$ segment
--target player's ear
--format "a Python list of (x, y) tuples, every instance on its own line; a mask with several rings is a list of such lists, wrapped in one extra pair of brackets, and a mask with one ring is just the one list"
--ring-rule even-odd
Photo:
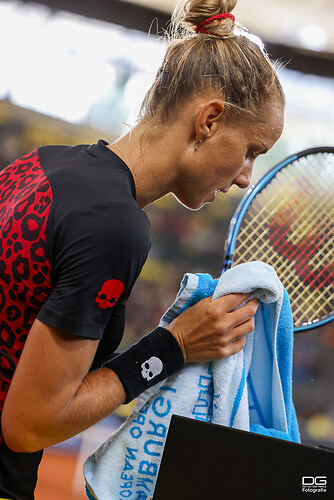
[(214, 99), (207, 102), (203, 104), (198, 112), (196, 119), (195, 127), (196, 139), (196, 143), (202, 142), (215, 134), (225, 120), (226, 114), (225, 109), (225, 105), (221, 99)]

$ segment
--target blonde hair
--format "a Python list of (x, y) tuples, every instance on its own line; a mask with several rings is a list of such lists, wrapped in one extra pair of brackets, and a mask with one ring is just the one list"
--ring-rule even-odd
[(232, 12), (238, 0), (186, 0), (179, 3), (173, 14), (170, 32), (166, 36), (168, 46), (162, 66), (158, 70), (155, 81), (145, 97), (140, 112), (140, 120), (151, 119), (158, 125), (172, 119), (179, 105), (196, 94), (209, 94), (222, 98), (229, 116), (238, 116), (246, 112), (253, 114), (265, 103), (275, 98), (284, 104), (284, 94), (273, 63), (263, 49), (248, 36), (244, 28), (230, 18), (216, 19), (204, 26), (207, 33), (196, 32), (196, 27), (202, 22), (215, 15)]

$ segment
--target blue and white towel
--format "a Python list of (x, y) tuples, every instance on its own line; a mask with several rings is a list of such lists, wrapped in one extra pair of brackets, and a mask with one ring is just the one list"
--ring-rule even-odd
[(159, 324), (164, 327), (176, 316), (201, 299), (213, 295), (213, 300), (229, 293), (251, 293), (250, 297), (259, 299), (260, 303), (255, 319), (255, 331), (248, 335), (244, 349), (231, 357), (209, 363), (197, 363), (187, 364), (182, 371), (148, 390), (140, 396), (133, 412), (116, 433), (110, 436), (85, 462), (84, 467), (88, 496), (102, 500), (121, 500), (125, 498), (136, 500), (146, 500), (153, 494), (171, 415), (176, 414), (292, 441), (299, 442), (298, 426), (292, 398), (292, 366), (293, 332), (291, 308), (288, 296), (272, 267), (262, 262), (252, 262), (237, 266), (223, 274), (219, 280), (213, 280), (208, 274), (186, 274), (174, 304), (167, 310)]

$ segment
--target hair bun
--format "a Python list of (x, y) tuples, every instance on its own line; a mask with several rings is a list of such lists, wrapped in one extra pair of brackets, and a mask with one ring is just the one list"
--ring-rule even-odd
[[(192, 31), (200, 32), (197, 27), (212, 17), (224, 14), (231, 13), (237, 4), (237, 0), (184, 0), (179, 3), (174, 12), (174, 22), (178, 27), (190, 29)], [(203, 32), (214, 35), (225, 37), (233, 36), (233, 32), (235, 25), (234, 19), (232, 17), (220, 18), (215, 18), (210, 22), (206, 23), (203, 27)]]

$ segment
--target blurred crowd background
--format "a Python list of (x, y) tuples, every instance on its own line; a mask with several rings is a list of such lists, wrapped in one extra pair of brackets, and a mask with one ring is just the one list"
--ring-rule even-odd
[[(152, 80), (164, 54), (164, 44), (159, 36), (168, 21), (174, 2), (170, 0), (138, 0), (131, 3), (120, 0), (96, 0), (92, 2), (46, 0), (38, 2), (0, 0), (0, 169), (22, 154), (45, 144), (75, 144), (96, 142), (100, 137), (110, 142), (134, 125), (141, 101)], [(315, 146), (334, 145), (334, 41), (331, 27), (334, 21), (334, 7), (331, 0), (317, 1), (315, 16), (313, 2), (306, 0), (240, 0), (234, 13), (265, 45), (270, 53), (286, 65), (279, 73), (286, 95), (286, 123), (283, 136), (270, 152), (256, 161), (254, 181), (289, 154)], [(155, 327), (163, 313), (174, 300), (185, 272), (206, 272), (217, 278), (220, 272), (229, 222), (244, 193), (232, 188), (229, 193), (219, 196), (216, 202), (197, 212), (189, 212), (170, 195), (146, 209), (151, 222), (153, 243), (152, 249), (128, 304), (126, 329), (121, 348), (125, 348)], [(295, 402), (303, 444), (334, 446), (334, 322), (320, 329), (295, 336), (293, 385)], [(94, 428), (47, 451), (62, 457), (74, 454), (75, 465), (66, 498), (82, 493), (82, 461), (111, 431), (115, 430), (129, 413), (131, 407), (124, 407)], [(58, 472), (53, 464), (53, 476)], [(38, 499), (47, 500), (41, 493)]]

